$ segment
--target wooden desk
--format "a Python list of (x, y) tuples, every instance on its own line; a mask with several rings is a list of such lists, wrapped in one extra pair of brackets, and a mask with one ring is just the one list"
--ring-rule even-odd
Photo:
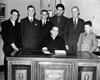
[(32, 55), (28, 56), (26, 55), (14, 57), (7, 57), (8, 65), (8, 80), (100, 80), (100, 60), (97, 56), (92, 53), (84, 52), (77, 52), (76, 56), (59, 56), (51, 55), (53, 56), (47, 55), (49, 56), (45, 55)]

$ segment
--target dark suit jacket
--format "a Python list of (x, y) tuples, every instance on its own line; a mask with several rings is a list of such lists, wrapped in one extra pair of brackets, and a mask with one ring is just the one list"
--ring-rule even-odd
[(55, 26), (59, 27), (59, 36), (60, 36), (65, 39), (66, 38), (66, 34), (65, 29), (68, 25), (68, 18), (63, 16), (61, 18), (60, 23), (58, 23), (57, 18), (57, 16), (52, 17), (50, 18), (50, 22)]
[(13, 48), (11, 46), (12, 42), (13, 43), (19, 48), (21, 48), (21, 40), (20, 29), (20, 25), (17, 21), (15, 24), (15, 25), (14, 27), (10, 19), (5, 21), (4, 20), (1, 24), (2, 28), (2, 38), (4, 42), (3, 46), (3, 50), (6, 56), (10, 56), (10, 54), (13, 50)]
[(39, 20), (38, 20), (34, 18), (33, 21), (34, 22), (30, 22), (28, 17), (27, 17), (21, 20), (21, 28), (22, 42), (22, 48), (24, 49), (29, 48), (35, 50), (37, 49), (38, 45), (38, 39), (37, 41), (38, 37), (38, 33), (39, 25)]
[(67, 44), (71, 44), (76, 45), (79, 37), (80, 33), (84, 32), (84, 20), (79, 18), (78, 17), (78, 22), (76, 28), (74, 28), (73, 19), (74, 18), (70, 18), (68, 22), (68, 26), (66, 30), (67, 30), (67, 36), (66, 40)]
[(59, 36), (58, 36), (53, 40), (54, 39), (50, 36), (49, 36), (45, 38), (44, 38), (41, 45), (41, 48), (46, 47), (47, 47), (49, 51), (56, 50), (66, 50), (65, 47), (65, 42), (63, 38)]
[(43, 25), (41, 19), (40, 21), (39, 34), (39, 43), (41, 44), (42, 39), (43, 39), (48, 36), (50, 36), (50, 31), (52, 28), (52, 23), (48, 21), (45, 22), (47, 23)]

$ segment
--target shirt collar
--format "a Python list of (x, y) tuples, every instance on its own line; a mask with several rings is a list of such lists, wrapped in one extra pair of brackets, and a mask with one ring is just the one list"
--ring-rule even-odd
[(15, 25), (15, 21), (14, 21), (11, 19), (10, 19), (13, 25), (14, 27)]
[(75, 19), (77, 22), (78, 18), (73, 18), (73, 22)]
[(76, 19), (76, 23), (78, 23), (78, 18), (73, 18), (73, 23)]
[(29, 20), (31, 20), (32, 19), (33, 21), (33, 17), (28, 16)]

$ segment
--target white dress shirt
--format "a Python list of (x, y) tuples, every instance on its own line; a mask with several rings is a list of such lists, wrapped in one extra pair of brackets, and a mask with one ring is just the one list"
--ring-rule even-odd
[(42, 25), (46, 24), (46, 20), (42, 20)]
[(13, 25), (14, 27), (15, 25), (15, 21), (14, 21), (11, 19), (10, 19)]
[(30, 22), (34, 21), (33, 20), (33, 17), (28, 17)]

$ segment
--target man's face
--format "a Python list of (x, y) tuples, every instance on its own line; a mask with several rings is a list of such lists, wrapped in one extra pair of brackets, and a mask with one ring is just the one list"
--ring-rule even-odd
[(57, 27), (53, 27), (51, 31), (51, 35), (54, 37), (56, 37), (58, 34), (58, 28)]
[(35, 9), (33, 8), (28, 8), (27, 12), (28, 10), (28, 15), (29, 17), (33, 17), (35, 12)]
[(44, 20), (46, 20), (48, 16), (47, 11), (46, 13), (45, 11), (41, 13), (41, 18)]
[(14, 21), (16, 21), (18, 17), (18, 13), (17, 12), (13, 12), (11, 15), (11, 19)]
[(88, 32), (86, 33), (90, 32), (91, 28), (89, 25), (85, 25), (85, 32)]
[(75, 18), (77, 18), (79, 14), (79, 12), (77, 8), (73, 8), (72, 11), (72, 16)]
[(63, 8), (59, 7), (56, 9), (56, 13), (58, 17), (62, 16), (64, 12)]

